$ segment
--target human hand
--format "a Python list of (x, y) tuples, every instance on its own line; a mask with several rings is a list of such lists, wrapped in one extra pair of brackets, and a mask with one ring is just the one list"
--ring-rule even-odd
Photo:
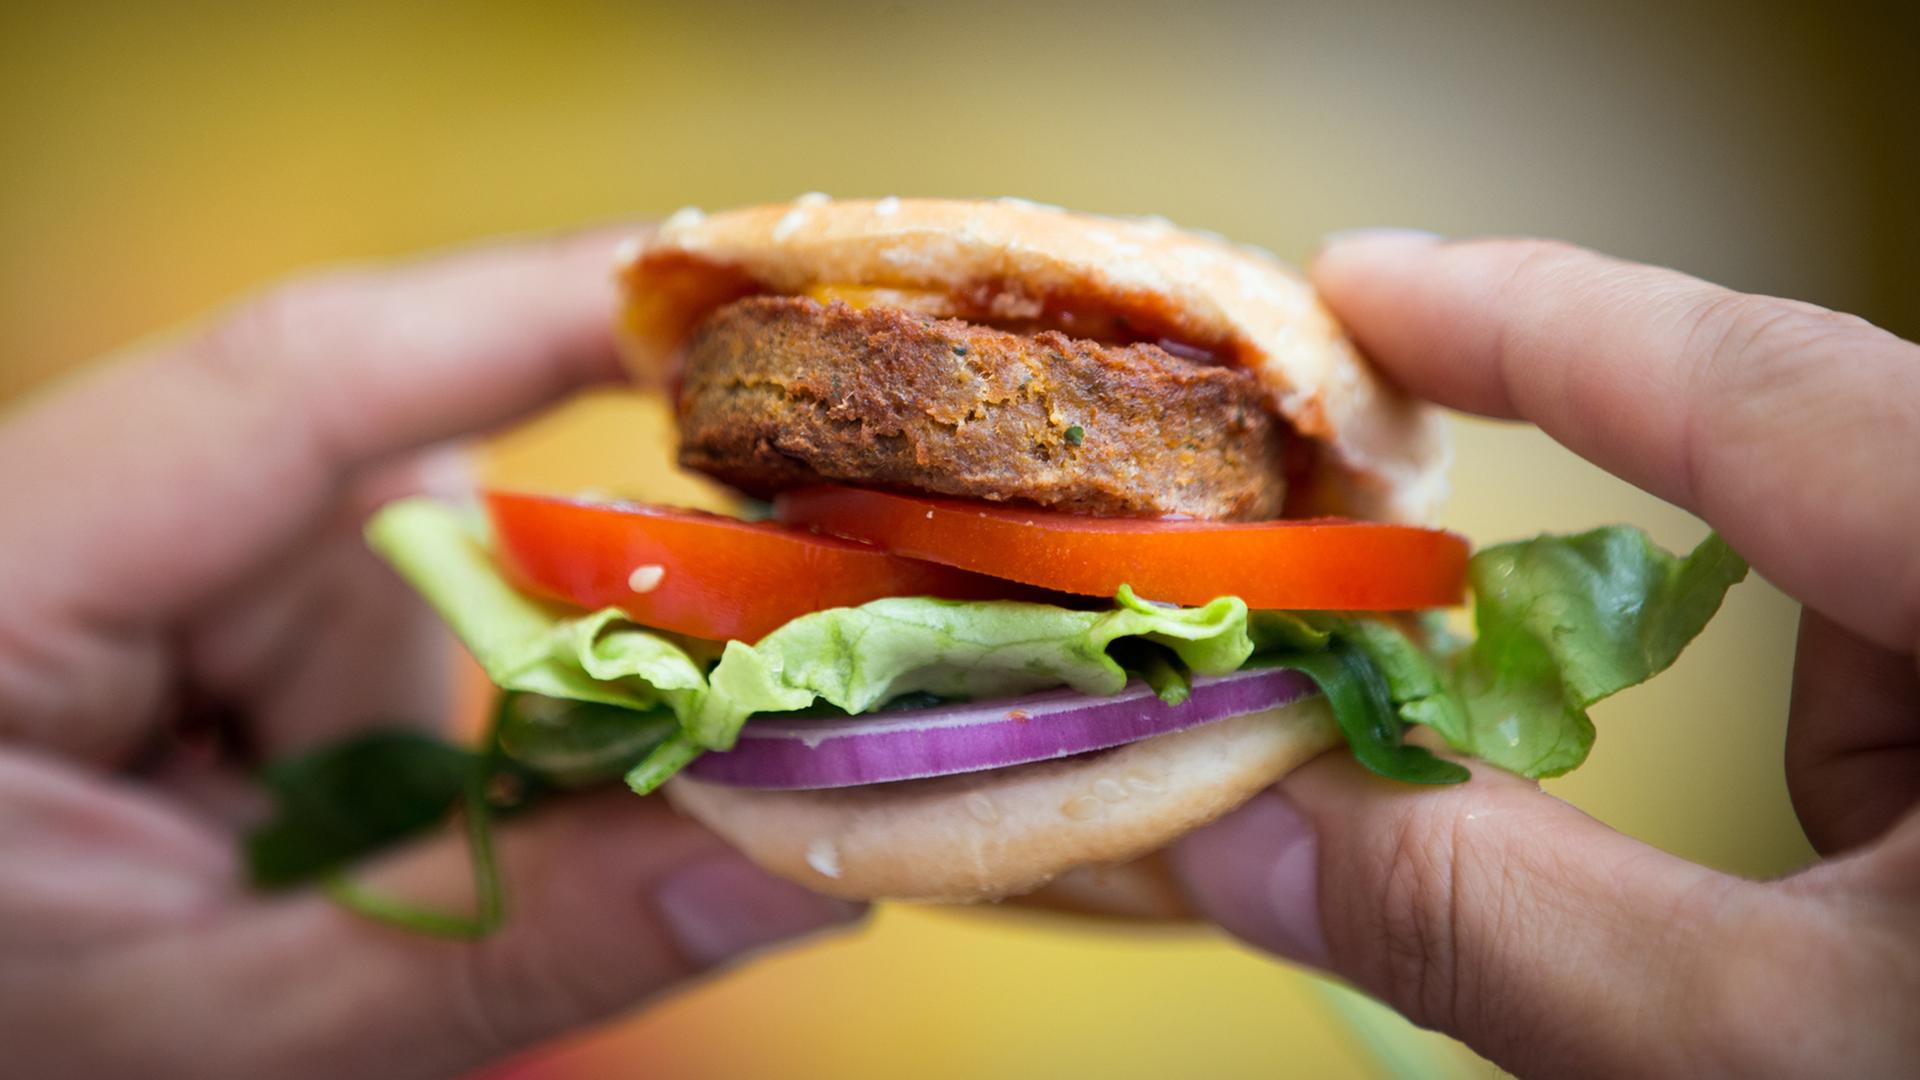
[(1451, 1033), (1514, 1072), (1544, 1075), (1889, 1075), (1913, 1070), (1920, 1050), (1920, 742), (1920, 349), (1860, 320), (1801, 303), (1732, 293), (1676, 273), (1616, 262), (1565, 245), (1520, 241), (1446, 243), (1414, 234), (1367, 234), (1330, 246), (1312, 268), (1317, 286), (1367, 352), (1413, 392), (1467, 412), (1529, 420), (1587, 459), (1706, 519), (1767, 578), (1804, 603), (1785, 756), (1791, 796), (1809, 837), (1829, 860), (1779, 883), (1753, 883), (1699, 867), (1622, 836), (1520, 779), (1477, 764), (1471, 784), (1423, 790), (1378, 781), (1344, 755), (1328, 755), (1176, 849), (1174, 863), (1199, 908), (1249, 943), (1343, 976), (1423, 1025)]
[[(447, 480), (446, 456), (422, 448), (509, 420), (572, 389), (615, 377), (611, 234), (473, 252), (407, 268), (336, 272), (279, 286), (180, 339), (142, 348), (0, 423), (0, 897), (0, 1071), (52, 1076), (422, 1076), (454, 1073), (631, 1005), (754, 949), (855, 918), (856, 909), (764, 875), (697, 826), (623, 793), (566, 802), (503, 829), (500, 853), (514, 911), (505, 930), (479, 945), (412, 937), (353, 916), (315, 894), (263, 899), (245, 888), (236, 858), (235, 798), (245, 795), (242, 762), (214, 759), (168, 734), (219, 727), (225, 744), (272, 758), (393, 717), (440, 718), (449, 711), (451, 645), (436, 620), (360, 543), (359, 517), (382, 497)], [(383, 861), (370, 876), (395, 892), (459, 903), (467, 877), (464, 846), (452, 836)]]

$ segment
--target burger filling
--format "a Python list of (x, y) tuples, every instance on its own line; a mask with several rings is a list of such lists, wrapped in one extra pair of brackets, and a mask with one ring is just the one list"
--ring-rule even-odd
[[(1498, 546), (1472, 556), (1453, 534), (1385, 523), (1294, 519), (1311, 444), (1270, 412), (1264, 390), (1222, 350), (1181, 344), (1166, 313), (1022, 299), (1002, 290), (955, 297), (874, 287), (816, 289), (813, 296), (746, 295), (732, 288), (701, 306), (674, 296), (638, 302), (712, 307), (687, 336), (678, 405), (683, 463), (775, 504), (773, 522), (600, 501), (490, 492), (482, 514), (415, 499), (387, 506), (368, 526), (369, 542), (434, 605), (503, 693), (488, 742), (478, 753), (407, 732), (374, 734), (276, 770), (283, 814), (249, 841), (256, 879), (281, 884), (324, 875), (465, 805), (483, 903), (474, 921), (411, 913), (342, 884), (335, 896), (369, 914), (436, 933), (483, 934), (500, 918), (484, 819), (492, 808), (618, 777), (645, 795), (688, 767), (710, 782), (788, 790), (879, 785), (1055, 760), (1319, 698), (1360, 762), (1378, 774), (1413, 783), (1458, 783), (1468, 771), (1402, 739), (1417, 724), (1458, 752), (1531, 777), (1557, 775), (1581, 763), (1594, 739), (1588, 706), (1669, 666), (1746, 568), (1717, 536), (1678, 559), (1626, 526)], [(1433, 614), (1471, 589), (1476, 639), (1456, 639)]]

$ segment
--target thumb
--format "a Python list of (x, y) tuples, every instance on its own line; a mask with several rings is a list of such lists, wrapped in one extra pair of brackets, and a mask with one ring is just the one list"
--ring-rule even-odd
[(1676, 1074), (1700, 1063), (1701, 1040), (1727, 996), (1715, 992), (1716, 928), (1754, 900), (1759, 887), (1695, 866), (1624, 837), (1517, 777), (1482, 765), (1468, 784), (1429, 789), (1383, 781), (1341, 754), (1323, 756), (1220, 822), (1187, 836), (1172, 852), (1174, 869), (1200, 911), (1252, 945), (1331, 972), (1380, 997), (1420, 1025), (1449, 1032), (1514, 1072), (1560, 1075)]
[[(353, 1075), (424, 1077), (460, 1074), (519, 1049), (631, 1008), (687, 980), (788, 940), (854, 921), (862, 907), (818, 895), (763, 873), (703, 829), (658, 803), (619, 792), (579, 799), (501, 830), (498, 847), (509, 907), (502, 931), (477, 943), (421, 937), (364, 920), (317, 896), (262, 904), (242, 917), (147, 956), (144, 971), (117, 970), (114, 977), (141, 1002), (125, 1015), (168, 1037), (130, 1041), (147, 1076), (173, 1074), (152, 1059), (152, 1046), (217, 1048), (217, 1058), (176, 1064), (180, 1075), (310, 1077)], [(367, 871), (366, 882), (384, 892), (455, 910), (470, 903), (466, 855), (457, 837), (447, 837)]]

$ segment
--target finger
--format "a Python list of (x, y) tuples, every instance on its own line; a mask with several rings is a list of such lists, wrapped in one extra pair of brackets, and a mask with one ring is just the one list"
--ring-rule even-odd
[(365, 514), (384, 501), (421, 493), (456, 502), (472, 499), (474, 480), (464, 453), (441, 448), (380, 469), (356, 482), (339, 516), (279, 561), (266, 579), (238, 591), (232, 600), (208, 606), (187, 624), (180, 655), (205, 695), (244, 711), (256, 757), (270, 761), (369, 727), (402, 724), (438, 729), (453, 715), (457, 649), (444, 623), (414, 591), (399, 587), (392, 570), (368, 549), (360, 533)]
[(458, 649), (445, 625), (416, 593), (400, 586), (391, 569), (367, 548), (357, 528), (343, 526), (328, 529), (301, 546), (298, 555), (270, 581), (195, 619), (183, 640), (182, 657), (208, 698), (239, 710), (246, 719), (252, 760), (273, 760), (373, 727), (443, 728), (452, 717)]
[(1909, 466), (1920, 459), (1920, 349), (1857, 319), (1798, 302), (1735, 293), (1678, 273), (1611, 260), (1570, 246), (1530, 241), (1442, 242), (1377, 233), (1332, 244), (1313, 265), (1314, 281), (1365, 350), (1414, 393), (1456, 408), (1531, 421), (1576, 452), (1649, 491), (1701, 514), (1772, 581), (1881, 646), (1912, 652), (1920, 638), (1920, 470)]
[[(140, 1070), (143, 1075), (326, 1077), (349, 1075), (420, 1077), (457, 1075), (528, 1045), (617, 1013), (683, 982), (786, 940), (846, 924), (859, 916), (859, 908), (769, 877), (662, 805), (619, 793), (583, 800), (504, 831), (500, 852), (507, 878), (509, 913), (502, 932), (476, 944), (424, 938), (367, 922), (316, 897), (269, 906), (231, 925), (159, 945), (113, 972), (115, 1000), (140, 1002), (113, 1013), (121, 1020), (84, 1047), (100, 1076)], [(458, 839), (450, 838), (368, 875), (370, 883), (394, 893), (446, 905), (462, 903), (467, 866)], [(183, 1047), (187, 1061), (154, 1061), (159, 1047)], [(264, 994), (274, 1007), (254, 1007)]]
[(1858, 847), (1879, 837), (1920, 801), (1920, 670), (1913, 657), (1896, 654), (1863, 641), (1812, 610), (1803, 613), (1797, 650), (1786, 746), (1786, 772), (1790, 795), (1810, 841), (1823, 853), (1832, 854)]
[(1717, 1029), (1731, 991), (1713, 981), (1722, 930), (1758, 904), (1753, 886), (1706, 871), (1626, 839), (1518, 778), (1480, 767), (1469, 784), (1437, 789), (1392, 784), (1365, 773), (1346, 755), (1326, 755), (1223, 821), (1189, 836), (1174, 849), (1173, 865), (1199, 910), (1255, 946), (1335, 972), (1381, 998), (1421, 1025), (1446, 1030), (1520, 1075), (1679, 1075), (1697, 1066), (1705, 1034)]
[[(17, 972), (36, 964), (68, 966), (85, 952), (152, 935), (220, 910), (231, 899), (237, 876), (232, 842), (137, 786), (75, 769), (68, 762), (28, 752), (0, 752), (0, 953)], [(0, 976), (0, 998), (6, 998), (6, 979)], [(0, 1031), (10, 1029), (0, 1014)]]
[[(138, 762), (146, 778), (225, 820), (242, 821), (259, 809), (232, 766), (249, 766), (372, 726), (443, 726), (453, 715), (456, 650), (444, 623), (368, 549), (360, 533), (365, 514), (376, 499), (421, 491), (455, 499), (471, 491), (457, 454), (439, 451), (378, 469), (354, 484), (336, 513), (322, 519), (259, 574), (239, 581), (183, 621), (141, 629), (12, 616), (23, 632), (0, 641), (0, 736), (102, 763)], [(151, 702), (162, 693), (172, 699), (175, 722), (153, 731)], [(9, 666), (8, 646), (30, 659), (26, 665)]]
[(129, 357), (0, 427), (0, 483), (12, 505), (31, 509), (0, 519), (0, 548), (11, 602), (112, 626), (177, 615), (236, 580), (313, 524), (350, 474), (395, 452), (502, 423), (579, 386), (615, 376), (611, 266), (621, 232), (602, 233), (472, 252), (408, 267), (342, 271), (297, 280), (259, 295), (176, 342)]

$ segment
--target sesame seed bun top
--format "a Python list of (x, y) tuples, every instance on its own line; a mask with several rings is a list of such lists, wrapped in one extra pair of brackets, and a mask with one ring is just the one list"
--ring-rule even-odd
[(625, 258), (620, 275), (629, 301), (624, 330), (629, 359), (644, 378), (666, 371), (687, 332), (713, 308), (753, 293), (801, 293), (816, 287), (865, 287), (971, 296), (1015, 318), (1056, 302), (1104, 307), (1165, 338), (1204, 349), (1251, 370), (1266, 388), (1275, 411), (1319, 448), (1310, 511), (1408, 523), (1432, 523), (1445, 494), (1450, 445), (1438, 411), (1403, 395), (1366, 364), (1306, 281), (1270, 255), (1208, 234), (1179, 230), (1161, 219), (1119, 219), (1072, 213), (1019, 200), (832, 200), (817, 196), (709, 215), (690, 210), (675, 214)]

